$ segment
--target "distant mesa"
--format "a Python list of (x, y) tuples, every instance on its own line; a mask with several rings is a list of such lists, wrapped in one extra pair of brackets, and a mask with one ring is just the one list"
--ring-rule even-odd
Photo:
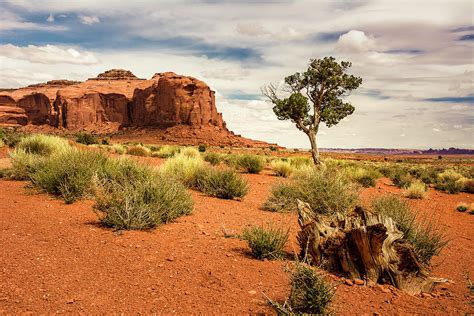
[(0, 126), (16, 126), (26, 130), (57, 131), (88, 131), (98, 133), (112, 133), (125, 130), (130, 134), (146, 131), (146, 136), (155, 135), (164, 141), (196, 143), (219, 145), (254, 146), (268, 146), (269, 144), (240, 137), (228, 130), (221, 114), (217, 112), (215, 101), (215, 93), (206, 83), (193, 77), (176, 74), (172, 72), (157, 73), (150, 79), (140, 79), (129, 70), (111, 69), (85, 81), (54, 80), (17, 89), (0, 89)]

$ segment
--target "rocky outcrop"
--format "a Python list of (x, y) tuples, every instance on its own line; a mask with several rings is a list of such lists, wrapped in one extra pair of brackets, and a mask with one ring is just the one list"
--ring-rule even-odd
[(112, 70), (108, 70), (103, 73), (99, 74), (98, 76), (94, 78), (90, 78), (89, 80), (143, 80), (145, 79), (140, 79), (134, 75), (131, 71), (122, 69), (110, 69)]
[(50, 120), (51, 105), (50, 101), (48, 97), (41, 93), (36, 93), (27, 95), (22, 98), (17, 102), (18, 106), (24, 110), (30, 124), (37, 125), (49, 124)]
[(0, 125), (7, 126), (22, 126), (27, 125), (28, 121), (28, 117), (23, 109), (17, 106), (15, 100), (11, 97), (2, 95), (0, 98)]
[(131, 121), (134, 126), (159, 126), (168, 127), (183, 124), (189, 125), (194, 127), (209, 126), (215, 126), (221, 129), (225, 129), (225, 125), (220, 114), (216, 110), (214, 92), (203, 82), (197, 79), (190, 77), (177, 75), (171, 72), (159, 73), (154, 75), (152, 85), (144, 89), (136, 89), (133, 98), (133, 105), (131, 108)]

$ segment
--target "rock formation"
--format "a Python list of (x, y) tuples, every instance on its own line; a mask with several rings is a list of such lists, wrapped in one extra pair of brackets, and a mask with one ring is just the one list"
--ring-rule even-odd
[[(180, 137), (192, 142), (194, 138), (205, 143), (206, 137), (212, 138), (212, 144), (218, 144), (222, 141), (229, 145), (233, 144), (248, 145), (252, 142), (228, 131), (221, 114), (217, 112), (214, 93), (207, 84), (193, 77), (179, 75), (169, 72), (155, 74), (150, 80), (140, 79), (128, 70), (112, 69), (98, 75), (83, 82), (63, 80), (54, 80), (39, 84), (31, 85), (25, 88), (0, 90), (0, 126), (22, 126), (26, 129), (37, 127), (54, 129), (60, 131), (76, 131), (83, 130), (99, 133), (116, 132), (125, 129), (129, 131), (140, 129), (154, 130), (157, 137), (179, 142)], [(163, 133), (156, 130), (166, 131)]]

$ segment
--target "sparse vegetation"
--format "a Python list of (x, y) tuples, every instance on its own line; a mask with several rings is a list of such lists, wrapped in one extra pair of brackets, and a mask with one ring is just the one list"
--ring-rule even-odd
[(167, 158), (173, 157), (174, 156), (178, 153), (180, 152), (180, 148), (176, 146), (164, 145), (166, 146), (162, 146), (158, 151), (155, 151), (152, 153), (152, 157)]
[(247, 241), (248, 244), (252, 251), (253, 256), (259, 259), (275, 259), (280, 258), (284, 255), (283, 249), (289, 237), (289, 230), (281, 227), (278, 227), (273, 224), (265, 226), (253, 226), (243, 229), (242, 238)]
[(150, 156), (151, 152), (147, 147), (142, 146), (138, 145), (139, 146), (133, 146), (128, 148), (127, 150), (127, 154), (134, 156), (141, 156), (145, 157)]
[(126, 153), (127, 152), (127, 148), (124, 146), (120, 144), (113, 144), (111, 147), (112, 151), (116, 153), (117, 154), (122, 155)]
[(457, 211), (462, 212), (466, 212), (469, 208), (467, 204), (465, 203), (459, 203), (456, 208)]
[(168, 176), (168, 177), (176, 179), (185, 185), (189, 187), (195, 187), (197, 183), (198, 176), (201, 171), (205, 166), (203, 159), (199, 155), (195, 157), (191, 157), (187, 155), (181, 153), (173, 158), (169, 158), (164, 164), (161, 169), (161, 172)]
[(358, 188), (346, 175), (334, 169), (326, 168), (328, 169), (312, 169), (305, 174), (301, 174), (300, 177), (286, 184), (278, 184), (272, 188), (272, 193), (267, 201), (263, 205), (263, 209), (274, 211), (293, 211), (296, 207), (296, 200), (298, 199), (309, 204), (312, 210), (318, 214), (334, 214), (339, 213), (344, 214), (348, 212), (355, 206), (358, 201)]
[(201, 153), (206, 151), (206, 146), (204, 144), (200, 144), (198, 148), (198, 151), (201, 152)]
[(210, 164), (214, 166), (220, 164), (223, 160), (224, 159), (221, 154), (214, 152), (209, 152), (204, 155), (204, 160), (210, 163)]
[(311, 267), (304, 263), (297, 262), (291, 277), (291, 290), (289, 298), (281, 305), (276, 302), (270, 300), (270, 303), (280, 315), (324, 315), (329, 314), (329, 307), (335, 295), (335, 292), (333, 286), (325, 280), (324, 276), (318, 273)]
[(289, 162), (280, 160), (274, 160), (276, 161), (272, 161), (271, 165), (272, 169), (278, 177), (279, 176), (283, 177), (287, 177), (291, 176), (294, 171), (294, 168)]
[(419, 260), (428, 265), (432, 257), (436, 255), (446, 246), (447, 242), (445, 235), (433, 220), (425, 217), (417, 217), (406, 201), (391, 195), (386, 195), (373, 199), (372, 206), (374, 213), (383, 215), (392, 218), (397, 225), (398, 229), (404, 234), (404, 238), (413, 245), (416, 254)]
[(238, 174), (234, 170), (228, 169), (204, 168), (198, 172), (197, 179), (197, 188), (201, 191), (209, 195), (224, 199), (243, 198), (247, 193), (249, 189), (248, 183)]
[(242, 155), (240, 156), (239, 156), (237, 161), (237, 165), (242, 168), (247, 172), (252, 174), (256, 174), (263, 170), (264, 166), (264, 162), (263, 158), (257, 155)]
[(422, 199), (426, 197), (426, 190), (427, 192), (426, 184), (418, 180), (417, 180), (413, 182), (410, 185), (404, 189), (403, 194), (406, 197), (412, 199)]
[(81, 133), (76, 134), (76, 142), (79, 143), (86, 145), (99, 144), (99, 142), (97, 136), (93, 134), (83, 132)]
[(439, 190), (445, 191), (449, 193), (454, 194), (458, 193), (462, 191), (464, 187), (464, 180), (462, 174), (459, 173), (452, 169), (448, 169), (438, 175), (437, 184), (436, 182), (435, 188)]

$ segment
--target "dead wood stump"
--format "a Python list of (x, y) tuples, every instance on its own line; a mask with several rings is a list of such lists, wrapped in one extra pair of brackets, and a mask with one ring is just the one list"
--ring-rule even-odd
[(331, 216), (314, 214), (308, 204), (298, 201), (299, 224), (301, 229), (297, 237), (303, 253), (313, 264), (320, 265), (333, 273), (342, 273), (352, 279), (363, 279), (370, 285), (377, 283), (388, 283), (411, 294), (417, 294), (423, 291), (430, 291), (433, 284), (433, 279), (429, 278), (429, 270), (417, 258), (411, 245), (403, 239), (403, 233), (399, 231), (391, 218), (378, 215), (370, 214), (361, 209), (357, 209), (353, 215), (344, 216), (339, 214)]

